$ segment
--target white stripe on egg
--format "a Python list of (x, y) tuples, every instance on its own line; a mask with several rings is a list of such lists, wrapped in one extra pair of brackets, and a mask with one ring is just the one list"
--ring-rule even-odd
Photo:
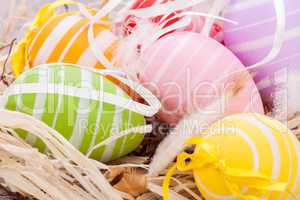
[(61, 54), (60, 59), (59, 57), (58, 62), (62, 62), (64, 60), (65, 56), (71, 47), (78, 38), (83, 31), (87, 28), (89, 24), (87, 23), (81, 27), (80, 28), (74, 35), (69, 42), (67, 46), (66, 46)]
[(34, 61), (33, 60), (33, 65), (37, 65), (38, 63), (42, 63), (48, 59), (53, 51), (54, 51), (56, 47), (60, 42), (61, 40), (70, 29), (83, 18), (78, 17), (80, 16), (72, 15), (74, 16), (69, 16), (63, 19), (53, 30), (42, 45), (38, 52), (38, 53)]
[[(73, 129), (72, 135), (69, 141), (72, 144), (78, 149), (80, 148), (88, 122), (84, 120), (88, 119), (88, 116), (90, 112), (90, 106), (89, 108), (90, 101), (89, 99), (85, 99), (81, 98), (80, 97), (78, 106), (76, 112), (76, 118), (75, 125)], [(89, 71), (85, 70), (81, 70), (81, 88), (86, 88), (88, 91), (90, 87), (91, 89), (90, 81), (92, 77), (92, 75)], [(81, 109), (84, 108), (83, 110), (78, 110)], [(83, 111), (84, 113), (81, 112)]]

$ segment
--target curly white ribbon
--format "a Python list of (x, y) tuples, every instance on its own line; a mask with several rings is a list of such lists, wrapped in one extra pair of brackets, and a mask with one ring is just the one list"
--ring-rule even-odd
[(90, 157), (93, 152), (94, 151), (99, 148), (103, 146), (108, 145), (113, 142), (121, 138), (133, 133), (137, 133), (141, 134), (148, 133), (152, 131), (152, 125), (142, 125), (144, 126), (140, 126), (127, 129), (118, 133), (112, 133), (110, 137), (98, 144), (97, 144), (90, 149), (86, 154), (87, 157)]
[(96, 58), (104, 67), (109, 69), (113, 68), (113, 64), (105, 57), (104, 52), (100, 51), (96, 44), (97, 44), (96, 39), (94, 33), (94, 25), (97, 24), (107, 25), (111, 24), (100, 19), (104, 17), (108, 14), (108, 13), (114, 9), (122, 0), (116, 0), (112, 1), (108, 1), (108, 3), (103, 6), (95, 15), (92, 15), (83, 4), (77, 3), (78, 8), (81, 14), (86, 17), (89, 21), (88, 36), (88, 41), (91, 49), (93, 53)]
[[(227, 3), (228, 0), (215, 0), (214, 3), (211, 8), (209, 12), (209, 14), (213, 16), (215, 15), (219, 15), (222, 10), (224, 9), (225, 5), (227, 5), (228, 1)], [(205, 19), (205, 23), (203, 28), (201, 32), (203, 34), (207, 36), (209, 36), (212, 26), (214, 22), (214, 19), (218, 19), (216, 18), (210, 18), (212, 17)]]
[(276, 13), (276, 19), (277, 17), (276, 26), (276, 30), (274, 36), (273, 44), (272, 48), (266, 57), (265, 57), (260, 61), (255, 64), (252, 65), (247, 67), (247, 69), (251, 71), (252, 70), (260, 67), (276, 58), (277, 55), (279, 54), (284, 42), (285, 35), (286, 17), (285, 8), (285, 4), (284, 0), (273, 0), (274, 6)]

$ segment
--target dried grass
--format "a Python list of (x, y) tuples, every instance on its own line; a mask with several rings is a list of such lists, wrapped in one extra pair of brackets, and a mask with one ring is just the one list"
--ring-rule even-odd
[[(97, 199), (101, 200), (108, 199), (138, 199), (143, 200), (149, 198), (158, 198), (161, 194), (161, 185), (164, 178), (163, 172), (161, 176), (148, 178), (146, 174), (147, 170), (144, 158), (132, 157), (123, 158), (118, 161), (118, 165), (106, 165), (97, 161), (91, 160), (77, 150), (65, 139), (59, 133), (32, 117), (21, 113), (1, 110), (0, 115), (0, 177), (5, 181), (1, 184), (12, 190), (17, 192), (25, 197), (46, 200), (70, 199), (87, 200)], [(174, 176), (171, 186), (172, 191), (171, 193), (172, 199), (201, 199), (200, 195), (197, 190), (191, 173), (179, 173)], [(47, 156), (39, 152), (26, 143), (15, 133), (14, 129), (22, 129), (27, 131), (41, 139), (47, 146), (51, 153)]]

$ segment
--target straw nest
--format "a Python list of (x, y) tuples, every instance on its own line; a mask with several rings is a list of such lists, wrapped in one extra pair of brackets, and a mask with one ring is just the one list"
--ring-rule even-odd
[[(157, 177), (147, 177), (146, 172), (152, 156), (158, 144), (169, 131), (169, 127), (158, 123), (154, 118), (149, 120), (156, 127), (153, 133), (147, 135), (143, 143), (132, 155), (120, 159), (108, 164), (104, 164), (90, 159), (85, 156), (78, 151), (66, 140), (57, 132), (29, 116), (20, 113), (5, 111), (0, 111), (0, 184), (2, 185), (0, 189), (0, 199), (7, 200), (32, 199), (53, 200), (75, 199), (80, 200), (109, 199), (108, 196), (117, 199), (123, 199), (152, 200), (161, 199), (162, 191), (161, 185), (164, 178), (164, 171)], [(12, 0), (5, 13), (1, 14), (0, 47), (0, 94), (7, 88), (14, 79), (9, 65), (10, 61), (9, 57), (11, 49), (15, 42), (16, 38), (23, 26), (32, 16), (36, 8), (46, 1)], [(200, 200), (202, 199), (193, 180), (192, 172), (181, 172), (174, 175), (171, 186), (171, 199), (177, 200), (195, 199)], [(14, 131), (17, 128), (22, 128), (37, 136), (45, 142), (51, 153), (52, 154), (46, 155), (40, 153), (20, 139)], [(288, 121), (288, 125), (300, 139), (300, 112), (289, 116)]]

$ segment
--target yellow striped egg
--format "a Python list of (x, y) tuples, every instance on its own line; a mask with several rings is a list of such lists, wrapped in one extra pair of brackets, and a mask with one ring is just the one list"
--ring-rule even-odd
[[(194, 176), (198, 187), (206, 199), (211, 200), (246, 199), (268, 199), (272, 200), (281, 199), (295, 199), (299, 193), (300, 189), (300, 147), (297, 138), (282, 124), (275, 120), (259, 114), (239, 114), (227, 117), (211, 126), (209, 130), (204, 133), (204, 138), (205, 144), (210, 146), (218, 164), (213, 167), (205, 167), (194, 169)], [(275, 186), (271, 189), (262, 190), (263, 182), (256, 182), (259, 178), (248, 178), (254, 174), (267, 177), (271, 180), (280, 183), (284, 183), (286, 186), (284, 191), (276, 191)], [(201, 145), (197, 145), (194, 154), (201, 152)], [(239, 179), (237, 177), (246, 172), (247, 171), (249, 177), (245, 176)], [(230, 180), (236, 180), (235, 184), (229, 186)], [(231, 173), (236, 172), (230, 177), (226, 176), (226, 173)], [(247, 187), (250, 183), (254, 187)], [(226, 171), (225, 176), (224, 174), (222, 170)], [(236, 193), (231, 192), (236, 190)]]
[[(41, 64), (58, 62), (61, 63), (68, 63), (91, 67), (104, 68), (103, 64), (98, 58), (94, 51), (99, 51), (108, 61), (112, 59), (113, 50), (116, 48), (117, 42), (116, 36), (110, 30), (111, 26), (106, 18), (99, 19), (107, 23), (98, 23), (92, 22), (90, 18), (84, 15), (79, 11), (68, 11), (58, 14), (55, 13), (55, 9), (62, 5), (56, 2), (51, 4), (46, 4), (38, 13), (32, 25), (29, 29), (26, 35), (19, 43), (13, 55), (13, 66), (15, 74), (18, 75), (24, 71), (28, 67), (30, 68)], [(93, 35), (93, 41), (91, 42), (88, 36), (92, 29)], [(95, 10), (89, 9), (88, 11), (91, 15), (95, 13)], [(92, 48), (91, 43), (93, 43), (94, 49)]]

